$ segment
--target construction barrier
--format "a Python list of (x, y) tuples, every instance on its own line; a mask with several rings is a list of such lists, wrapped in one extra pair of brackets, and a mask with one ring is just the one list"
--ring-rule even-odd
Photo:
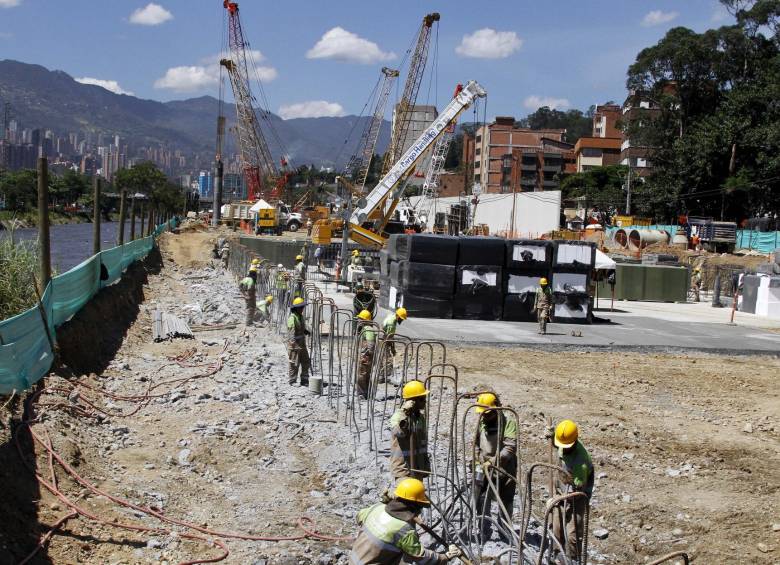
[(776, 249), (780, 248), (780, 231), (765, 232), (761, 232), (753, 230), (737, 230), (737, 248), (755, 250), (764, 253), (768, 253), (772, 252)]
[(20, 392), (29, 388), (49, 371), (53, 362), (53, 355), (50, 340), (56, 341), (55, 328), (67, 321), (95, 296), (101, 288), (112, 284), (121, 278), (123, 272), (134, 262), (145, 257), (153, 248), (155, 240), (161, 233), (176, 226), (176, 218), (156, 227), (152, 235), (100, 252), (64, 273), (53, 278), (44, 291), (39, 304), (16, 316), (0, 322), (0, 394), (10, 394), (14, 391)]

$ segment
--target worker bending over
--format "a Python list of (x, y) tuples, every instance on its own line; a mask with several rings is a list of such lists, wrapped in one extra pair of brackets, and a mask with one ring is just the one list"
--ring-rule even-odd
[(245, 300), (246, 308), (246, 320), (245, 322), (247, 326), (252, 326), (254, 320), (256, 308), (256, 294), (257, 268), (255, 264), (251, 265), (247, 275), (239, 284), (239, 289)]
[(427, 423), (424, 415), (427, 396), (429, 392), (421, 381), (413, 380), (406, 383), (402, 389), (403, 405), (391, 416), (390, 423), (392, 436), (390, 458), (391, 473), (396, 480), (408, 477), (421, 479), (430, 473), (430, 463), (427, 448)]
[(536, 292), (535, 301), (535, 308), (539, 325), (538, 333), (543, 335), (546, 334), (546, 328), (550, 318), (550, 312), (553, 304), (552, 297), (552, 292), (545, 277), (542, 277), (539, 282), (539, 287)]
[(273, 301), (273, 295), (267, 295), (264, 299), (257, 304), (259, 315), (260, 321), (267, 323), (271, 321), (271, 317), (270, 308)]
[[(478, 395), (476, 412), (481, 415), (475, 439), (477, 463), (474, 482), (475, 489), (474, 498), (477, 514), (483, 517), (490, 515), (492, 501), (496, 499), (494, 488), (498, 491), (498, 500), (506, 510), (506, 516), (499, 507), (497, 515), (498, 523), (511, 521), (516, 488), (517, 454), (516, 444), (518, 429), (516, 419), (504, 411), (495, 409), (501, 406), (498, 396), (493, 393), (488, 392)], [(490, 532), (489, 523), (483, 522), (483, 532)], [(499, 534), (507, 540), (510, 536), (507, 531)]]
[(287, 320), (287, 343), (289, 363), (289, 372), (288, 376), (290, 384), (297, 384), (299, 371), (300, 373), (300, 386), (308, 386), (310, 363), (310, 359), (306, 343), (306, 336), (311, 333), (306, 329), (303, 314), (303, 310), (306, 304), (303, 298), (298, 297), (294, 299), (290, 309), (290, 314)]
[(358, 338), (359, 359), (358, 366), (358, 373), (356, 381), (357, 392), (363, 399), (367, 399), (370, 383), (371, 371), (375, 352), (376, 340), (376, 331), (371, 324), (372, 316), (370, 312), (364, 309), (358, 315), (358, 324), (357, 328)]
[(416, 528), (416, 522), (423, 509), (431, 505), (421, 481), (413, 478), (407, 478), (398, 482), (392, 499), (385, 504), (379, 503), (359, 511), (356, 522), (363, 527), (353, 545), (350, 557), (350, 565), (398, 565), (402, 560), (406, 563), (434, 564), (445, 563), (460, 556), (461, 552), (456, 546), (450, 545), (446, 553), (436, 553), (422, 547)]
[[(578, 427), (576, 423), (570, 420), (563, 420), (555, 427), (554, 444), (558, 449), (559, 465), (564, 469), (564, 473), (558, 472), (558, 490), (560, 495), (569, 492), (584, 492), (587, 497), (577, 497), (567, 501), (565, 513), (558, 507), (553, 525), (554, 535), (565, 549), (567, 557), (578, 560), (581, 551), (585, 512), (593, 492), (594, 482), (594, 469), (590, 455), (578, 438)], [(563, 537), (564, 526), (566, 534), (565, 542)]]

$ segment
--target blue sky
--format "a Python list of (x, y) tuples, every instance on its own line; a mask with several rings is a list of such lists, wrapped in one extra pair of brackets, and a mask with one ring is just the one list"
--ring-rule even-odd
[[(425, 12), (440, 11), (441, 19), (432, 39), (431, 56), (438, 45), (438, 68), (428, 70), (417, 101), (445, 105), (456, 83), (476, 79), (488, 90), (487, 115), (523, 116), (545, 102), (558, 108), (583, 108), (609, 100), (623, 101), (626, 69), (639, 50), (658, 41), (669, 28), (680, 25), (700, 31), (732, 21), (716, 0), (531, 1), (521, 0), (444, 1), (396, 0), (389, 2), (349, 0), (245, 0), (239, 4), (246, 38), (257, 53), (257, 62), (270, 109), (284, 117), (359, 114), (384, 65), (399, 66)], [(217, 94), (215, 59), (221, 48), (224, 11), (221, 0), (156, 0), (155, 4), (140, 0), (0, 0), (0, 59), (9, 58), (64, 71), (81, 80), (96, 79), (112, 89), (162, 101)], [(392, 97), (400, 96), (401, 83)]]

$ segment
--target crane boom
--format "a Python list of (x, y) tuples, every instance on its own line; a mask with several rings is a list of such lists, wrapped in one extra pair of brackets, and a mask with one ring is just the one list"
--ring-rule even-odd
[(351, 177), (358, 190), (364, 190), (366, 180), (376, 145), (380, 129), (384, 116), (387, 101), (394, 82), (399, 75), (399, 70), (383, 67), (381, 71), (383, 75), (382, 83), (371, 120), (366, 124), (356, 151), (347, 165), (346, 171)]
[[(264, 196), (264, 176), (269, 175), (275, 177), (279, 174), (259, 124), (253, 103), (255, 99), (251, 91), (248, 75), (246, 45), (239, 13), (238, 3), (224, 0), (223, 4), (228, 13), (228, 39), (230, 58), (221, 59), (220, 63), (228, 72), (236, 105), (238, 142), (242, 166), (251, 198), (256, 199)], [(274, 188), (271, 197), (278, 197), (278, 189)]]
[[(434, 146), (426, 174), (422, 189), (422, 198), (419, 205), (418, 216), (427, 226), (433, 201), (438, 192), (439, 181), (454, 134), (457, 119), (454, 119), (439, 138)], [(462, 85), (458, 84), (453, 95), (457, 96), (462, 89)]]
[(423, 132), (419, 137), (390, 169), (353, 212), (350, 221), (350, 236), (360, 244), (382, 247), (387, 239), (380, 233), (362, 227), (362, 223), (368, 219), (369, 215), (381, 207), (384, 201), (389, 198), (394, 199), (379, 226), (385, 226), (389, 215), (393, 212), (401, 197), (399, 183), (412, 172), (416, 164), (428, 148), (434, 144), (456, 118), (477, 98), (486, 96), (485, 89), (475, 81), (469, 81), (466, 85), (430, 125)]
[(424, 16), (418, 35), (414, 50), (411, 57), (409, 69), (402, 97), (396, 108), (393, 123), (393, 128), (390, 146), (387, 152), (383, 163), (382, 174), (387, 173), (393, 164), (397, 162), (401, 156), (408, 137), (409, 128), (428, 57), (430, 42), (431, 29), (434, 22), (440, 21), (440, 14), (435, 12)]

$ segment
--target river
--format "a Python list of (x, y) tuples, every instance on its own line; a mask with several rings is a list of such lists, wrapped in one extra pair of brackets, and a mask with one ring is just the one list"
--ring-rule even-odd
[[(51, 240), (51, 252), (52, 268), (58, 273), (62, 273), (77, 265), (92, 255), (93, 241), (93, 226), (90, 222), (80, 224), (70, 224), (54, 225), (50, 226)], [(101, 222), (101, 248), (105, 250), (115, 246), (118, 232), (119, 222)], [(15, 240), (37, 240), (38, 232), (37, 228), (15, 229), (14, 234)], [(6, 238), (10, 236), (10, 231), (0, 231), (0, 238)], [(127, 241), (129, 234), (129, 220), (125, 228), (125, 240)], [(138, 230), (140, 226), (137, 220), (136, 229)]]

